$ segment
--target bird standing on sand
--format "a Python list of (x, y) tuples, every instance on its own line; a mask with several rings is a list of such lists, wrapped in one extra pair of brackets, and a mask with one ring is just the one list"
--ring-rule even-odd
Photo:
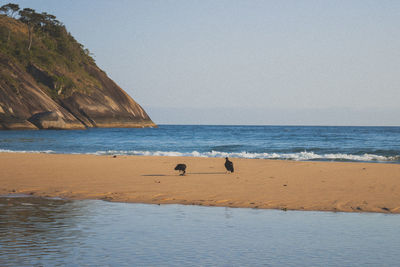
[(225, 167), (228, 172), (233, 173), (234, 171), (233, 163), (230, 161), (229, 160), (227, 156), (226, 158)]
[(179, 170), (178, 171), (183, 173), (179, 174), (182, 176), (185, 175), (186, 169), (186, 164), (177, 164), (175, 168), (175, 170)]

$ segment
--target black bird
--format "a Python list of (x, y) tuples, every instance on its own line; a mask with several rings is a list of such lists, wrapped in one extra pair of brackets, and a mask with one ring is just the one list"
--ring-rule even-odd
[(179, 174), (182, 176), (185, 175), (186, 169), (186, 164), (177, 164), (175, 168), (175, 170), (179, 170), (178, 171), (183, 173)]
[(227, 156), (226, 158), (225, 167), (228, 172), (233, 173), (234, 171), (233, 163), (230, 161), (229, 160)]

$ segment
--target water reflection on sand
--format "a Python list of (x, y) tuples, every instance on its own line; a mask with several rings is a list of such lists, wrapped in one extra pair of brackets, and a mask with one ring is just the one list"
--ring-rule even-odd
[(0, 263), (17, 266), (26, 265), (36, 265), (44, 261), (56, 263), (63, 263), (63, 257), (69, 257), (69, 251), (80, 245), (79, 240), (75, 237), (87, 238), (89, 232), (81, 230), (79, 222), (81, 217), (86, 216), (88, 211), (82, 203), (63, 200), (26, 197), (2, 197), (0, 200), (0, 241), (1, 246), (0, 259)]

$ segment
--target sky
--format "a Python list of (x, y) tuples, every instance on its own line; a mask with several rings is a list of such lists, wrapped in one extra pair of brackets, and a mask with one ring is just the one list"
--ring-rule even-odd
[[(325, 1), (303, 0), (270, 1), (248, 0), (144, 0), (140, 1), (124, 0), (67, 0), (63, 1), (45, 0), (11, 1), (37, 11), (51, 13), (64, 23), (73, 36), (93, 53), (96, 62), (107, 74), (142, 106), (157, 124), (314, 125), (374, 125), (400, 126), (400, 1), (379, 0)], [(1, 0), (0, 5), (10, 2)]]

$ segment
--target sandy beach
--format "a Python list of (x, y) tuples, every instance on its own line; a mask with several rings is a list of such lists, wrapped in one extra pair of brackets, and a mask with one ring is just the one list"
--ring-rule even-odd
[[(73, 155), (68, 154), (0, 153), (0, 194), (18, 193), (49, 197), (58, 197), (72, 199), (99, 199), (111, 201), (162, 204), (179, 204), (257, 208), (266, 209), (369, 212), (400, 213), (400, 165), (396, 164), (321, 162), (305, 162), (253, 159), (231, 159), (235, 166), (235, 173), (226, 175), (223, 158), (165, 157)], [(188, 166), (187, 175), (181, 176), (173, 169), (177, 163), (184, 163)]]

